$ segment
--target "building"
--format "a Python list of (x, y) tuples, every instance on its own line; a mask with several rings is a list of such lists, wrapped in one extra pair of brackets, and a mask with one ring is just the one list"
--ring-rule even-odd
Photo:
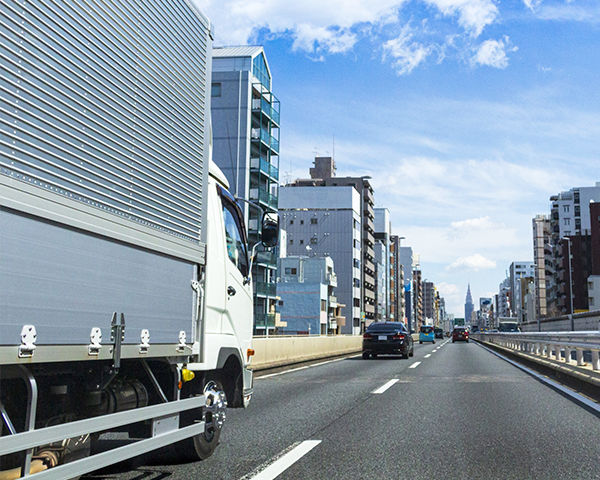
[(499, 291), (497, 305), (497, 317), (511, 317), (511, 295), (510, 278), (507, 277), (499, 286)]
[[(242, 203), (251, 247), (259, 241), (262, 211), (277, 212), (279, 176), (279, 142), (280, 104), (272, 92), (272, 81), (271, 74), (263, 47), (257, 46), (213, 48), (211, 99), (213, 142), (213, 159), (226, 176), (236, 197), (259, 204), (262, 210), (252, 207), (246, 202)], [(273, 252), (260, 252), (253, 265), (255, 321), (255, 333), (262, 334), (276, 327), (270, 322), (276, 299), (275, 290), (277, 255)]]
[(425, 323), (429, 325), (436, 325), (437, 312), (436, 309), (436, 289), (434, 283), (426, 280), (422, 282), (423, 294), (423, 315), (425, 318)]
[[(375, 244), (374, 248), (375, 254), (375, 259), (382, 270), (376, 275), (382, 277), (380, 281), (384, 284), (377, 284), (377, 277), (376, 280), (376, 309), (375, 316), (378, 321), (390, 320), (391, 316), (390, 306), (391, 304), (391, 282), (393, 266), (391, 260), (391, 239), (392, 235), (391, 230), (390, 211), (386, 208), (375, 208), (374, 224), (375, 228), (374, 232)], [(383, 294), (383, 298), (378, 297)]]
[(519, 323), (523, 322), (526, 316), (526, 310), (525, 297), (530, 288), (529, 284), (535, 282), (535, 272), (536, 268), (533, 262), (520, 261), (511, 263), (509, 270), (509, 278), (511, 306), (511, 313), (510, 317), (516, 317)]
[(345, 317), (345, 325), (341, 326), (341, 334), (361, 334), (361, 240), (362, 236), (360, 195), (354, 187), (340, 187), (288, 186), (280, 188), (279, 199), (280, 224), (287, 232), (287, 251), (289, 255), (300, 256), (329, 257), (333, 260), (338, 279), (336, 292), (339, 303), (343, 305), (341, 316)]
[[(399, 254), (400, 266), (404, 280), (404, 317), (406, 318), (409, 330), (415, 329), (414, 325), (416, 325), (416, 320), (413, 316), (413, 300), (412, 289), (413, 276), (412, 272), (417, 267), (418, 263), (413, 256), (413, 252), (411, 247), (403, 247), (399, 246), (400, 256)], [(400, 245), (399, 240), (397, 245)]]
[(551, 228), (549, 216), (543, 215), (538, 215), (532, 220), (533, 230), (533, 241), (535, 274), (534, 278), (535, 284), (535, 310), (534, 314), (539, 318), (547, 316), (547, 305), (546, 292), (547, 284), (546, 277), (551, 283), (553, 280), (553, 268), (551, 237)]
[(358, 327), (359, 331), (363, 331), (365, 323), (375, 321), (375, 273), (374, 256), (375, 232), (374, 217), (375, 219), (373, 189), (370, 184), (370, 177), (336, 177), (336, 166), (332, 157), (316, 157), (314, 161), (314, 168), (310, 169), (311, 179), (297, 179), (285, 187), (352, 187), (359, 193), (361, 236), (356, 240), (360, 247), (359, 272), (360, 306), (359, 317), (346, 316), (353, 319), (354, 328)]
[(600, 181), (593, 187), (583, 187), (575, 188), (550, 197), (551, 205), (551, 246), (553, 255), (552, 264), (552, 282), (546, 275), (547, 304), (548, 316), (555, 316), (567, 313), (570, 302), (564, 298), (565, 292), (563, 267), (567, 263), (560, 253), (564, 250), (557, 247), (563, 238), (591, 234), (591, 220), (589, 204), (600, 201)]
[[(556, 269), (557, 295), (557, 307), (559, 311), (565, 314), (589, 311), (588, 296), (588, 277), (592, 275), (592, 235), (578, 235), (570, 236), (560, 239), (557, 250), (558, 256), (558, 261)], [(571, 297), (572, 301), (573, 311), (571, 309)]]
[(595, 311), (600, 310), (600, 275), (593, 275), (588, 278), (588, 303), (590, 311)]
[(390, 284), (389, 301), (390, 321), (396, 321), (405, 322), (405, 306), (402, 270), (400, 267), (400, 238), (395, 235), (391, 235), (390, 240), (390, 255), (389, 259), (390, 263)]
[(412, 330), (419, 331), (420, 326), (424, 324), (423, 305), (423, 296), (422, 273), (419, 267), (417, 265), (412, 272), (412, 326), (411, 324)]
[(283, 326), (277, 329), (286, 334), (337, 334), (345, 323), (345, 318), (340, 314), (342, 306), (338, 304), (335, 292), (337, 285), (337, 276), (334, 270), (334, 263), (331, 257), (311, 257), (289, 256), (279, 260), (279, 269), (281, 275), (277, 284), (277, 294), (279, 298), (277, 310), (280, 316), (277, 322)]
[(466, 296), (465, 307), (465, 322), (469, 324), (474, 310), (474, 306), (471, 293), (470, 287), (470, 283), (469, 282)]

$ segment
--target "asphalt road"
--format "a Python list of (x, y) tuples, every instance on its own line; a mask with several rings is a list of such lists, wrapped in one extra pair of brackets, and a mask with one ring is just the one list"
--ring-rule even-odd
[(173, 465), (148, 465), (149, 459), (139, 459), (140, 466), (122, 464), (90, 475), (86, 479), (125, 480), (196, 479), (255, 480), (282, 479), (549, 479), (600, 479), (600, 418), (474, 343), (452, 343), (445, 339), (434, 344), (415, 345), (415, 356), (405, 361), (396, 356), (365, 360), (355, 357), (256, 379), (254, 397), (248, 410), (230, 410), (220, 444), (214, 455), (204, 462)]

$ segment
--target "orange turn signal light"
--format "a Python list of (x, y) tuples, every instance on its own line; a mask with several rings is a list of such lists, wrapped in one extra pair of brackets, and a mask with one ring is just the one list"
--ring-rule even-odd
[(248, 350), (247, 348), (247, 354), (248, 358), (254, 355), (255, 353), (254, 349), (249, 348)]

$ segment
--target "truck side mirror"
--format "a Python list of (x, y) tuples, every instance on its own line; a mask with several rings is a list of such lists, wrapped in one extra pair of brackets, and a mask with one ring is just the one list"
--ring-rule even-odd
[(267, 248), (276, 246), (278, 242), (279, 232), (279, 220), (278, 215), (274, 213), (264, 212), (262, 219), (261, 242)]

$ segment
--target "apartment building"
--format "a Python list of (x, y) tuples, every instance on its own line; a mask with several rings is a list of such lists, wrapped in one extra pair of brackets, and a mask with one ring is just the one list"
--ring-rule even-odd
[[(280, 103), (272, 92), (272, 77), (263, 47), (255, 46), (214, 48), (212, 64), (211, 109), (213, 137), (213, 159), (226, 176), (236, 197), (253, 202), (261, 208), (256, 208), (245, 202), (240, 202), (245, 214), (250, 246), (258, 242), (260, 235), (260, 218), (263, 211), (278, 212)], [(254, 332), (263, 335), (274, 328), (272, 313), (276, 300), (276, 282), (277, 254), (272, 251), (262, 251), (257, 255), (253, 268), (255, 320)]]
[(341, 314), (342, 305), (338, 303), (336, 295), (337, 279), (334, 268), (334, 263), (331, 257), (288, 256), (279, 260), (279, 268), (280, 276), (277, 286), (278, 303), (277, 310), (280, 316), (280, 324), (286, 324), (279, 329), (286, 334), (337, 334), (345, 324), (345, 319)]
[(354, 187), (286, 186), (279, 189), (279, 209), (282, 228), (287, 232), (287, 255), (318, 257), (332, 257), (337, 275), (337, 286), (336, 290), (337, 302), (343, 305), (340, 316), (345, 317), (345, 323), (341, 328), (341, 334), (361, 334), (361, 257), (362, 247), (361, 242), (363, 230), (361, 223), (362, 216), (360, 195)]
[(356, 241), (360, 246), (359, 270), (360, 274), (358, 281), (360, 292), (360, 314), (357, 321), (353, 316), (353, 323), (359, 323), (351, 328), (358, 327), (359, 331), (364, 330), (365, 324), (375, 320), (375, 305), (376, 301), (375, 288), (375, 267), (374, 260), (375, 228), (374, 193), (368, 176), (360, 177), (336, 177), (336, 164), (332, 157), (316, 157), (314, 161), (314, 168), (310, 169), (311, 179), (298, 179), (285, 186), (294, 188), (305, 187), (329, 188), (334, 187), (344, 188), (353, 187), (359, 195), (359, 210), (360, 218), (359, 223), (361, 227), (360, 236)]
[(547, 316), (547, 301), (546, 296), (547, 282), (553, 282), (554, 264), (552, 257), (551, 232), (550, 217), (545, 215), (538, 215), (532, 220), (533, 232), (533, 240), (535, 275), (534, 279), (535, 283), (535, 315), (539, 318)]

